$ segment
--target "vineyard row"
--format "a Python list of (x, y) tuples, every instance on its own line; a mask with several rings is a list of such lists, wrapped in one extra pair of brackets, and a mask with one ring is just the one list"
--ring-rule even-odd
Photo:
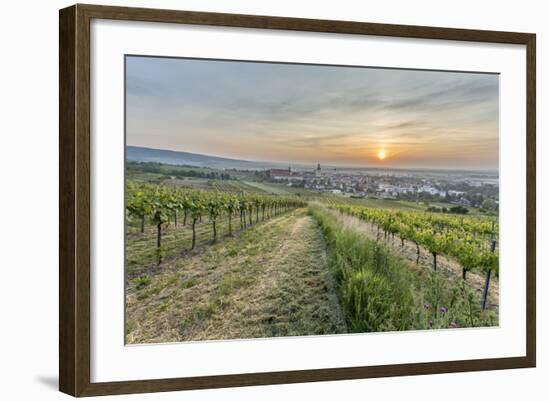
[(126, 200), (126, 207), (127, 219), (138, 219), (141, 223), (142, 234), (147, 220), (157, 227), (157, 263), (161, 264), (164, 254), (162, 244), (162, 227), (172, 219), (177, 226), (178, 215), (183, 215), (184, 226), (189, 222), (192, 231), (191, 250), (195, 249), (196, 243), (196, 226), (203, 216), (208, 216), (211, 223), (212, 235), (212, 240), (216, 241), (218, 237), (217, 223), (222, 216), (228, 219), (228, 234), (231, 235), (233, 231), (233, 219), (238, 215), (241, 231), (254, 223), (275, 216), (292, 209), (305, 206), (305, 202), (297, 198), (255, 194), (251, 195), (240, 195), (218, 192), (194, 190), (179, 188), (170, 188), (165, 186), (133, 182), (129, 182), (127, 187)]
[(482, 301), (483, 308), (486, 307), (487, 297), (492, 273), (498, 274), (499, 256), (496, 249), (497, 243), (498, 225), (493, 221), (453, 216), (435, 216), (429, 213), (421, 212), (396, 211), (389, 209), (378, 209), (354, 206), (334, 204), (330, 206), (342, 213), (356, 217), (370, 223), (378, 229), (378, 234), (382, 230), (385, 238), (390, 235), (399, 237), (402, 242), (409, 241), (415, 244), (417, 249), (417, 256), (420, 256), (420, 246), (425, 248), (433, 255), (433, 268), (437, 271), (437, 255), (448, 255), (460, 263), (462, 270), (462, 279), (466, 279), (467, 272), (477, 270), (485, 273), (485, 283)]

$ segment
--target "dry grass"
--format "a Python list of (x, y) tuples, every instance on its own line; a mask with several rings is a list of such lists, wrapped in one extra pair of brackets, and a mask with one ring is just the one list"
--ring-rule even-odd
[(244, 232), (240, 236), (209, 247), (199, 254), (183, 256), (169, 261), (145, 280), (134, 279), (128, 284), (126, 300), (126, 330), (128, 343), (148, 343), (214, 339), (249, 338), (344, 333), (346, 329), (326, 260), (322, 236), (315, 222), (302, 209), (259, 224)]

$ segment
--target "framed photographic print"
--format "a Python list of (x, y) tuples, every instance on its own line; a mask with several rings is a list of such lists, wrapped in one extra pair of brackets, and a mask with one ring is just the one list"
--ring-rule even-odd
[(76, 396), (147, 392), (534, 367), (536, 359), (535, 270), (535, 34), (86, 5), (76, 5), (60, 11), (60, 391)]

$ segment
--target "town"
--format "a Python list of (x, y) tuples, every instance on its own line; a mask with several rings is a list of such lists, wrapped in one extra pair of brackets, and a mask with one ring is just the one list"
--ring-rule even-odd
[(442, 202), (467, 207), (481, 208), (494, 211), (498, 211), (499, 195), (498, 175), (494, 173), (457, 171), (442, 171), (396, 170), (338, 168), (334, 167), (324, 168), (318, 163), (316, 168), (309, 169), (289, 167), (285, 169), (275, 168), (269, 170), (268, 179), (273, 182), (283, 183), (289, 186), (298, 187), (314, 191), (358, 198), (372, 197), (381, 199), (396, 200), (401, 199), (420, 202)]

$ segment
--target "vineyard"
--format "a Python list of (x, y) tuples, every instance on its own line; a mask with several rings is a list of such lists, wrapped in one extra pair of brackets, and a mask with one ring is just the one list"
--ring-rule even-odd
[[(257, 194), (251, 195), (236, 195), (231, 193), (183, 189), (144, 183), (129, 182), (127, 187), (126, 206), (127, 219), (130, 227), (135, 226), (135, 221), (139, 222), (139, 232), (145, 233), (146, 223), (152, 224), (156, 230), (156, 243), (155, 250), (156, 262), (159, 266), (166, 255), (167, 248), (163, 243), (163, 232), (168, 224), (173, 223), (174, 227), (180, 226), (190, 231), (190, 242), (188, 246), (188, 250), (194, 250), (197, 244), (198, 225), (202, 226), (203, 218), (208, 218), (211, 232), (211, 241), (216, 242), (219, 237), (220, 222), (225, 221), (224, 227), (227, 231), (227, 235), (232, 236), (236, 230), (244, 230), (256, 223), (296, 208), (305, 206), (304, 202), (296, 198), (271, 196)], [(238, 227), (234, 226), (238, 220)]]
[(337, 283), (338, 294), (348, 327), (349, 332), (373, 332), (403, 330), (489, 326), (494, 325), (497, 318), (494, 312), (483, 309), (475, 292), (470, 286), (456, 280), (449, 280), (434, 270), (427, 272), (405, 262), (379, 241), (371, 239), (364, 233), (342, 223), (340, 217), (322, 206), (312, 205), (310, 212), (322, 229), (326, 239), (330, 267)]
[[(207, 339), (299, 335), (491, 326), (498, 321), (498, 251), (499, 227), (496, 218), (490, 217), (446, 215), (400, 205), (396, 208), (368, 207), (358, 202), (312, 192), (308, 195), (268, 194), (268, 184), (253, 186), (234, 180), (220, 180), (203, 188), (128, 180), (126, 195), (126, 220), (127, 336), (129, 343), (162, 342)], [(458, 265), (456, 275), (447, 275), (449, 259)]]
[(498, 239), (498, 225), (495, 220), (439, 215), (421, 212), (398, 211), (389, 209), (376, 209), (343, 205), (332, 205), (333, 208), (343, 213), (351, 215), (372, 223), (377, 229), (377, 237), (383, 234), (384, 238), (398, 236), (403, 246), (405, 241), (409, 241), (415, 244), (419, 257), (421, 245), (433, 255), (433, 270), (437, 272), (437, 255), (443, 255), (450, 256), (458, 261), (462, 268), (462, 279), (466, 280), (467, 273), (471, 271), (480, 271), (485, 274), (486, 279), (483, 293), (482, 308), (486, 307), (490, 281), (493, 272), (498, 275), (499, 260), (497, 247)]

